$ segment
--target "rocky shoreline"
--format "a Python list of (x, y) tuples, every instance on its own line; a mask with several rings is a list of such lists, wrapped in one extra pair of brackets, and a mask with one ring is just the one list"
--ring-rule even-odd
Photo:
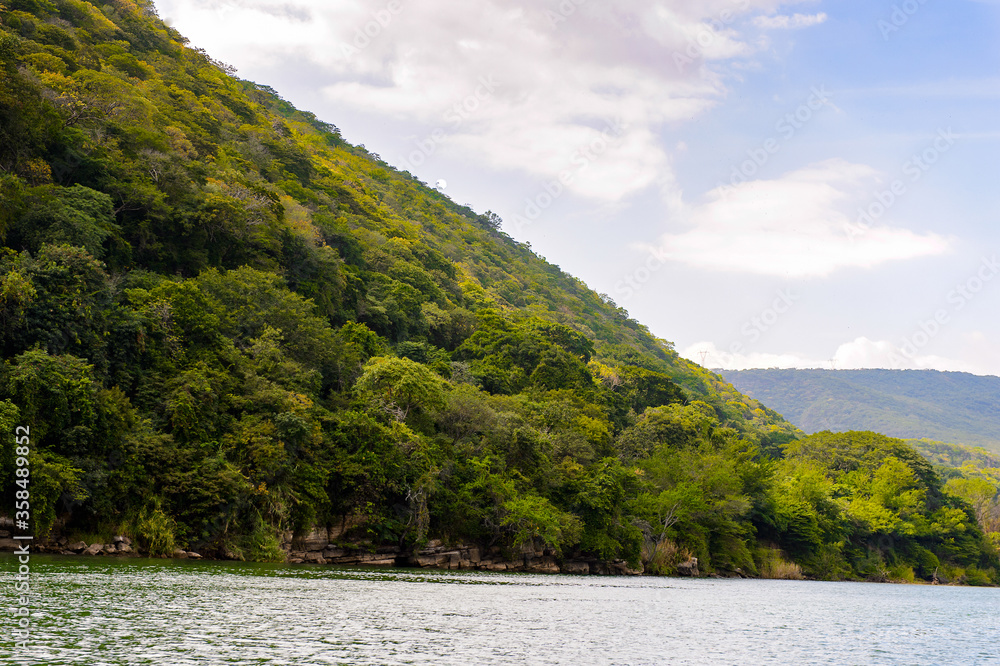
[[(614, 576), (656, 575), (629, 567), (625, 561), (603, 561), (574, 552), (567, 557), (559, 557), (550, 549), (527, 549), (513, 560), (499, 548), (465, 544), (446, 544), (440, 540), (432, 540), (419, 549), (406, 549), (391, 545), (377, 546), (344, 538), (352, 522), (346, 518), (339, 527), (316, 528), (307, 534), (295, 537), (290, 531), (285, 533), (281, 544), (286, 563), (300, 565), (377, 567), (440, 570), (466, 570), (552, 574)], [(116, 535), (107, 543), (72, 542), (66, 537), (57, 533), (43, 540), (31, 541), (32, 553), (90, 557), (107, 556), (126, 558), (152, 557), (125, 535)], [(185, 559), (215, 561), (241, 561), (237, 553), (212, 549), (201, 552), (177, 548), (169, 555), (154, 556), (163, 559)], [(693, 557), (676, 565), (676, 576), (700, 578), (756, 578), (740, 570), (701, 574), (697, 558)], [(25, 543), (12, 538), (13, 522), (8, 518), (0, 515), (0, 552), (13, 552)], [(936, 574), (931, 582), (882, 579), (869, 579), (857, 582), (890, 583), (912, 582), (917, 584), (942, 585), (961, 584)]]
[[(506, 558), (499, 547), (484, 548), (476, 545), (460, 544), (445, 544), (439, 540), (432, 540), (420, 549), (404, 549), (397, 546), (383, 546), (335, 541), (341, 530), (318, 528), (303, 536), (294, 537), (288, 532), (282, 545), (289, 564), (410, 568), (445, 570), (477, 570), (481, 571), (587, 575), (642, 575), (642, 569), (633, 569), (623, 561), (605, 561), (580, 556), (561, 558), (549, 549), (526, 550), (516, 559)], [(71, 542), (64, 536), (57, 536), (33, 543), (32, 552), (87, 557), (107, 556), (126, 557), (148, 557), (128, 536), (117, 535), (108, 543)], [(169, 557), (179, 559), (240, 560), (236, 553), (228, 552), (203, 554), (193, 550), (175, 549)], [(13, 551), (22, 544), (14, 540), (9, 530), (0, 529), (0, 552)], [(680, 575), (699, 576), (696, 558), (678, 568)]]
[[(297, 564), (461, 570), (499, 571), (554, 574), (599, 575), (641, 575), (643, 571), (630, 568), (624, 561), (604, 562), (594, 559), (558, 560), (550, 550), (524, 552), (519, 560), (510, 560), (501, 556), (499, 549), (483, 549), (477, 546), (458, 545), (446, 546), (439, 541), (432, 541), (419, 550), (407, 551), (394, 546), (385, 546), (372, 549), (352, 544), (346, 545), (324, 544), (320, 550), (287, 550), (286, 563)], [(128, 557), (149, 557), (148, 553), (141, 552), (129, 537), (118, 535), (109, 543), (70, 542), (63, 538), (34, 543), (33, 552), (39, 553), (90, 557), (105, 556)], [(170, 556), (162, 555), (158, 557), (176, 559), (239, 560), (237, 556), (227, 553), (222, 556), (205, 556), (195, 551), (175, 549)], [(0, 552), (12, 552), (23, 544), (5, 536), (0, 531)]]
[(477, 546), (461, 545), (446, 545), (434, 539), (421, 549), (408, 551), (392, 546), (379, 547), (373, 552), (357, 548), (340, 547), (329, 544), (320, 549), (289, 551), (288, 563), (298, 563), (345, 566), (357, 565), (452, 570), (504, 571), (555, 574), (563, 573), (581, 575), (641, 575), (643, 571), (630, 568), (624, 561), (612, 562), (602, 562), (595, 559), (558, 559), (551, 550), (539, 550), (522, 553), (519, 559), (513, 560), (503, 557), (499, 548), (484, 549)]

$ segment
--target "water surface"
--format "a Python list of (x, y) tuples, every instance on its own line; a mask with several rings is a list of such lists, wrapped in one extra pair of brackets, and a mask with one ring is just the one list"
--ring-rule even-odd
[[(568, 576), (410, 570), (368, 570), (259, 564), (32, 556), (35, 590), (33, 647), (25, 659), (5, 662), (13, 647), (9, 611), (0, 644), (0, 663), (116, 665), (187, 665), (476, 664), (1000, 664), (1000, 593), (999, 589), (777, 581)], [(9, 609), (13, 604), (13, 557), (0, 558), (0, 580)]]

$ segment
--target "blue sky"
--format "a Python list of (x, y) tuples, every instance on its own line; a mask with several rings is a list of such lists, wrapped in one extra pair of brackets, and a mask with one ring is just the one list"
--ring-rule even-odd
[(501, 214), (509, 234), (611, 298), (688, 357), (712, 367), (858, 367), (931, 368), (1000, 375), (1000, 266), (1000, 186), (1000, 2), (962, 0), (850, 1), (710, 0), (705, 1), (471, 0), (464, 2), (384, 0), (159, 0), (158, 12), (197, 45), (237, 68), (241, 77), (272, 86), (293, 103), (340, 127), (346, 137), (431, 184), (446, 180), (445, 192), (456, 201)]

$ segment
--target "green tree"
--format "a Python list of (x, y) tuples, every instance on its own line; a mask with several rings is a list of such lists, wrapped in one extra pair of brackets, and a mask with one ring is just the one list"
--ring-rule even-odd
[(501, 521), (501, 527), (511, 530), (513, 550), (519, 551), (525, 547), (538, 543), (553, 549), (558, 553), (578, 543), (582, 532), (582, 524), (579, 518), (567, 512), (561, 511), (546, 499), (532, 494), (526, 494), (507, 501), (503, 505), (504, 515)]
[(104, 255), (104, 243), (119, 231), (114, 221), (111, 198), (105, 194), (81, 185), (70, 187), (56, 187), (51, 185), (32, 189), (26, 196), (25, 212), (14, 227), (8, 240), (10, 245), (16, 248), (19, 244), (35, 253), (44, 244), (58, 245), (63, 244), (82, 247), (93, 257), (100, 258)]
[(365, 369), (357, 383), (356, 390), (399, 421), (405, 421), (408, 415), (414, 410), (430, 413), (438, 411), (446, 406), (446, 385), (444, 381), (425, 366), (405, 358), (375, 357), (366, 364)]

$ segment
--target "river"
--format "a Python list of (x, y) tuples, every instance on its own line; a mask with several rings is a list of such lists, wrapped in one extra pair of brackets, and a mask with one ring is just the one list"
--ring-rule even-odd
[[(1000, 589), (783, 581), (572, 576), (414, 570), (352, 570), (270, 564), (32, 556), (31, 565), (33, 633), (29, 650), (11, 661), (13, 618), (5, 611), (0, 663), (43, 665), (238, 665), (429, 664), (441, 665), (528, 664), (1000, 664)], [(13, 608), (15, 559), (5, 555), (0, 560), (5, 607)]]

